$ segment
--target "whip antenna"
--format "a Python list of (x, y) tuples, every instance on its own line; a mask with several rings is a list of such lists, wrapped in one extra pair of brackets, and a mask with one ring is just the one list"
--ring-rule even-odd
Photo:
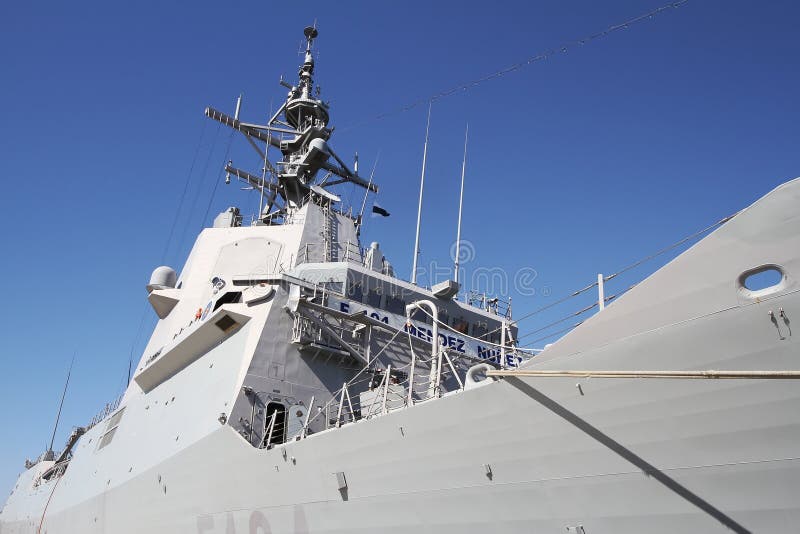
[(69, 382), (71, 374), (71, 371), (74, 365), (75, 355), (73, 354), (72, 360), (70, 365), (61, 398), (53, 431), (50, 444), (48, 448), (48, 453), (54, 449), (52, 449), (62, 410), (63, 405)]
[(374, 175), (379, 160), (380, 154), (380, 150), (376, 157), (370, 176), (368, 184), (359, 214), (357, 221), (359, 227), (362, 225), (363, 217), (368, 195), (370, 191), (370, 187), (373, 181)]
[(420, 231), (421, 215), (423, 196), (427, 152), (428, 146), (430, 121), (432, 101), (430, 101), (427, 117), (426, 132), (423, 155), (422, 169), (420, 186), (418, 210), (417, 220), (415, 241), (413, 263), (412, 268), (411, 283), (416, 285), (417, 279), (417, 265), (419, 253), (419, 243)]
[(462, 216), (464, 185), (467, 149), (468, 137), (468, 125), (467, 123), (465, 133), (464, 151), (462, 165), (461, 180), (459, 206), (458, 215), (457, 232), (454, 265), (454, 281), (458, 282), (460, 255), (461, 236)]

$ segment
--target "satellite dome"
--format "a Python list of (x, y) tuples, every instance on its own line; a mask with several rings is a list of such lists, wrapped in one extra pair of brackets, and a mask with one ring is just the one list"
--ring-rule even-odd
[(168, 266), (159, 266), (152, 272), (149, 283), (146, 287), (149, 294), (156, 289), (174, 288), (177, 280), (177, 275), (175, 270)]

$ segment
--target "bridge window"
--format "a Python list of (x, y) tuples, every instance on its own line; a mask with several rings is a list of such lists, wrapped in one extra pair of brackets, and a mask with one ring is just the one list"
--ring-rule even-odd
[(370, 289), (367, 294), (366, 301), (367, 305), (378, 309), (381, 305), (381, 292), (376, 289)]
[(430, 316), (428, 311), (417, 308), (415, 308), (411, 315), (411, 319), (417, 322), (427, 324), (432, 324), (432, 320)]
[(361, 302), (363, 297), (363, 291), (361, 282), (351, 281), (348, 285), (347, 293), (347, 297), (354, 301)]
[(438, 311), (438, 318), (441, 324), (449, 324), (449, 314), (447, 309), (442, 307)]
[(469, 324), (464, 317), (460, 316), (452, 319), (452, 325), (454, 330), (463, 334), (468, 334)]
[(400, 297), (393, 295), (387, 295), (386, 304), (386, 309), (388, 312), (400, 315), (405, 315), (405, 302)]
[(478, 321), (472, 325), (472, 336), (481, 339), (488, 331), (488, 325), (486, 321)]

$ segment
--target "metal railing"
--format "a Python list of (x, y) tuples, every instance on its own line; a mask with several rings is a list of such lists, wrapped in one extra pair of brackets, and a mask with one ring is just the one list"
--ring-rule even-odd
[[(407, 328), (396, 329), (390, 339), (373, 355), (363, 347), (363, 339), (355, 333), (363, 331), (347, 325), (345, 321), (327, 322), (326, 334), (317, 322), (299, 314), (294, 315), (293, 342), (307, 345), (317, 343), (316, 350), (323, 350), (327, 347), (334, 351), (346, 353), (345, 347), (353, 341), (350, 352), (357, 351), (366, 364), (339, 389), (331, 393), (331, 398), (309, 422), (317, 422), (315, 429), (328, 429), (386, 414), (392, 411), (440, 397), (444, 394), (465, 390), (467, 369), (478, 362), (474, 356), (451, 351), (448, 347), (439, 344), (437, 310), (436, 303), (424, 299), (406, 306)], [(433, 332), (430, 338), (438, 342), (425, 342), (412, 335), (410, 324), (412, 313), (422, 306), (429, 307), (433, 318)], [(383, 370), (377, 366), (380, 355), (391, 347), (403, 348), (402, 352), (409, 351), (408, 360), (397, 361), (398, 350), (391, 350), (395, 355)], [(500, 337), (509, 354), (517, 354), (513, 342), (506, 337), (504, 329)], [(496, 366), (505, 367), (505, 352), (501, 348)], [(341, 348), (330, 339), (331, 334), (344, 341)], [(326, 418), (323, 425), (318, 422), (317, 416)], [(426, 347), (420, 352), (420, 344)], [(479, 362), (491, 363), (488, 359)], [(308, 433), (305, 427), (302, 434)]]
[(103, 421), (117, 410), (119, 406), (124, 395), (123, 393), (111, 402), (106, 404), (90, 421), (86, 426), (87, 431), (96, 425)]
[[(292, 330), (292, 334), (291, 343), (303, 344), (315, 343), (327, 346), (338, 350), (338, 346), (330, 345), (326, 339), (323, 331), (319, 326), (309, 319), (297, 313), (294, 318)], [(346, 327), (342, 324), (334, 323), (326, 323), (341, 339), (350, 340), (353, 338), (352, 329)]]
[(468, 305), (472, 306), (509, 319), (512, 317), (512, 299), (510, 296), (507, 301), (496, 297), (491, 297), (484, 292), (470, 291), (466, 295), (466, 301)]
[(442, 378), (453, 377), (457, 386), (446, 392), (460, 391), (464, 389), (464, 381), (447, 351), (442, 349), (440, 356), (445, 364), (441, 377), (431, 377), (428, 365), (418, 364), (430, 364), (432, 360), (417, 358), (417, 364), (412, 370), (411, 363), (398, 367), (387, 365), (386, 369), (375, 369), (361, 377), (343, 384), (321, 411), (325, 418), (325, 429), (336, 428), (359, 421), (366, 420), (440, 397), (443, 393)]
[[(124, 395), (124, 393), (103, 407), (90, 421), (84, 428), (87, 431), (104, 420), (116, 411)], [(26, 459), (24, 468), (29, 469), (42, 461), (50, 461), (59, 457), (60, 456), (60, 452), (49, 450), (42, 453), (36, 458), (34, 460)]]
[[(330, 244), (330, 261), (339, 262), (348, 262), (363, 266), (366, 255), (366, 250), (359, 246), (358, 243), (348, 242), (334, 242)], [(318, 263), (325, 262), (328, 250), (326, 243), (306, 243), (301, 249), (298, 254), (296, 265), (307, 263)]]

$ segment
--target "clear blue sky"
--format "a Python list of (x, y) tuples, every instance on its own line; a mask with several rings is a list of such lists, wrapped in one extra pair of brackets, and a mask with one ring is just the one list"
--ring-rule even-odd
[[(230, 135), (202, 116), (206, 104), (231, 112), (236, 94), (244, 93), (243, 117), (259, 121), (285, 98), (278, 77), (295, 78), (302, 28), (316, 19), (320, 30), (317, 79), (332, 105), (333, 145), (344, 156), (358, 150), (365, 170), (380, 151), (377, 179), (383, 189), (378, 200), (393, 216), (368, 220), (364, 241), (379, 240), (402, 277), (409, 275), (425, 119), (425, 106), (379, 120), (362, 121), (657, 7), (662, 0), (496, 2), (307, 2), (302, 9), (289, 2), (80, 3), (4, 2), (0, 8), (0, 64), (2, 68), (0, 138), (3, 228), (0, 239), (5, 297), (0, 316), (3, 342), (0, 354), (0, 494), (5, 498), (26, 456), (35, 457), (47, 444), (71, 354), (78, 356), (55, 447), (61, 447), (72, 425), (84, 424), (123, 388), (129, 353), (143, 313), (149, 272), (164, 261), (179, 269), (209, 205), (211, 214), (236, 203), (249, 213), (257, 201), (235, 187), (221, 185), (211, 199)], [(471, 129), (463, 237), (474, 243), (477, 257), (464, 268), (536, 269), (536, 296), (515, 299), (516, 316), (529, 311), (740, 209), (783, 181), (800, 175), (798, 151), (800, 41), (796, 37), (800, 4), (790, 1), (691, 0), (680, 8), (433, 104), (421, 262), (446, 264), (454, 237), (464, 125)], [(163, 253), (189, 169), (201, 141), (186, 200), (170, 247)], [(257, 169), (259, 164), (239, 135), (230, 155), (241, 168)], [(148, 308), (136, 359), (155, 318)]]

